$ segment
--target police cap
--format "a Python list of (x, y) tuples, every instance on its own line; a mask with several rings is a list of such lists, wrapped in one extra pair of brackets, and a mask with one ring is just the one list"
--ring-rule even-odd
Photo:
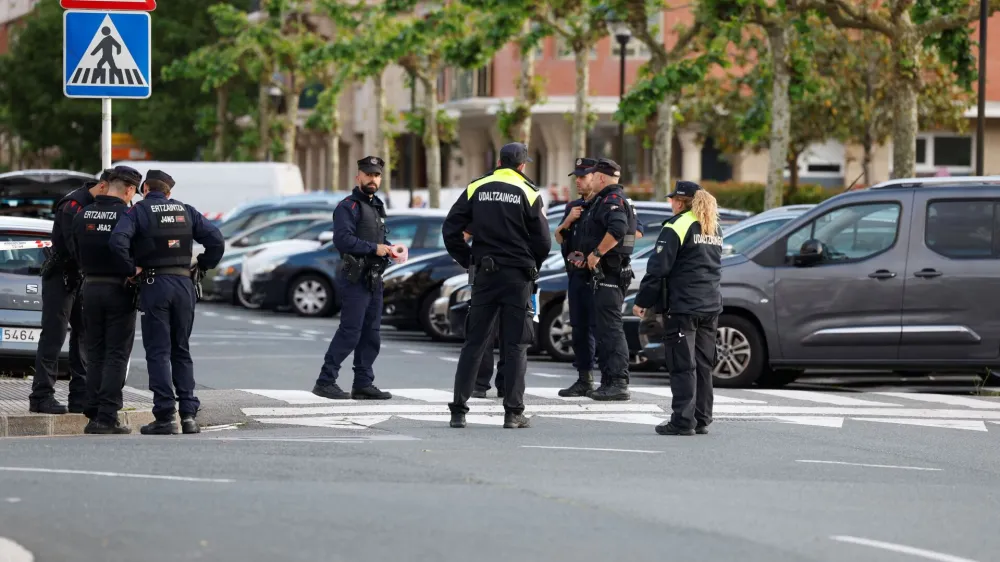
[(522, 143), (507, 143), (501, 148), (499, 156), (500, 166), (506, 166), (515, 167), (525, 163), (529, 163), (534, 161), (528, 156), (528, 147)]
[(160, 170), (148, 170), (144, 183), (152, 180), (163, 182), (171, 189), (175, 186), (175, 182), (171, 176)]
[(575, 163), (575, 168), (568, 176), (583, 176), (591, 173), (589, 169), (597, 165), (598, 161), (591, 158), (578, 158)]
[(611, 177), (615, 177), (616, 178), (621, 176), (621, 168), (617, 163), (610, 159), (604, 158), (600, 158), (593, 167), (587, 169), (587, 173), (601, 173)]
[(117, 166), (110, 170), (110, 174), (108, 176), (108, 181), (119, 180), (129, 185), (137, 187), (139, 186), (142, 180), (142, 176), (136, 169), (126, 166)]
[(670, 198), (678, 196), (687, 197), (694, 197), (697, 191), (703, 189), (695, 182), (681, 180), (676, 182), (674, 191), (668, 194), (666, 198)]
[(384, 160), (376, 156), (367, 156), (357, 161), (359, 170), (367, 174), (382, 174), (385, 163)]

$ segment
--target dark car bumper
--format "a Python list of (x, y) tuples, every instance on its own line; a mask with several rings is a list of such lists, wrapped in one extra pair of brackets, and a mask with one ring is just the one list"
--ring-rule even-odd
[(213, 278), (210, 283), (202, 285), (207, 299), (228, 301), (233, 298), (239, 278), (219, 275)]
[(383, 306), (382, 323), (386, 325), (396, 327), (417, 325), (419, 321), (419, 310), (420, 302), (419, 298), (412, 296), (407, 290), (397, 290), (387, 287), (383, 294)]
[(273, 274), (255, 278), (251, 284), (251, 293), (248, 297), (252, 304), (261, 306), (262, 308), (269, 309), (278, 308), (287, 305), (287, 300), (288, 284), (285, 276), (277, 275)]

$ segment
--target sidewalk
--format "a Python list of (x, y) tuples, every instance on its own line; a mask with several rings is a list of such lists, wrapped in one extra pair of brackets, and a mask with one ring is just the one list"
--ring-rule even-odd
[[(89, 421), (81, 414), (50, 415), (30, 413), (28, 399), (31, 389), (31, 378), (0, 378), (0, 438), (9, 437), (80, 435)], [(204, 427), (237, 423), (247, 421), (240, 409), (241, 398), (246, 395), (237, 391), (213, 390), (199, 390), (197, 394), (202, 403), (197, 420)], [(123, 391), (124, 407), (119, 416), (121, 423), (131, 427), (133, 434), (138, 434), (140, 426), (153, 422), (151, 392), (126, 386)], [(56, 386), (56, 399), (66, 405), (68, 396), (68, 381), (58, 380)]]

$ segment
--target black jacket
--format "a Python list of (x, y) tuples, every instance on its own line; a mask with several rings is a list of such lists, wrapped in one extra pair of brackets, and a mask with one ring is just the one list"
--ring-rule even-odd
[[(723, 308), (720, 290), (722, 245), (722, 236), (703, 236), (700, 224), (691, 212), (683, 212), (666, 221), (657, 241), (655, 251), (649, 258), (646, 271), (634, 303), (641, 308), (663, 307), (664, 313), (703, 315), (719, 314)], [(662, 283), (665, 279), (667, 286), (667, 303), (662, 300)]]
[(78, 271), (79, 267), (76, 260), (77, 252), (72, 234), (73, 230), (73, 221), (77, 214), (85, 207), (94, 203), (95, 199), (88, 189), (95, 184), (89, 183), (88, 184), (69, 193), (57, 203), (51, 238), (53, 251), (57, 254), (69, 258), (66, 262), (67, 270), (72, 272)]
[(606, 235), (610, 235), (620, 243), (609, 251), (608, 255), (620, 254), (631, 255), (632, 246), (626, 247), (622, 240), (631, 236), (630, 243), (634, 246), (634, 237), (636, 230), (636, 219), (633, 209), (620, 185), (608, 185), (589, 202), (590, 209), (581, 218), (582, 222), (578, 245), (580, 250), (586, 255), (592, 253), (600, 244)]
[[(500, 265), (510, 267), (539, 268), (551, 249), (551, 238), (538, 189), (518, 171), (507, 168), (500, 168), (472, 182), (451, 208), (442, 229), (445, 245), (450, 255), (463, 267), (468, 268), (471, 263), (480, 263), (483, 258), (490, 256)], [(471, 249), (464, 239), (464, 231), (473, 235)]]

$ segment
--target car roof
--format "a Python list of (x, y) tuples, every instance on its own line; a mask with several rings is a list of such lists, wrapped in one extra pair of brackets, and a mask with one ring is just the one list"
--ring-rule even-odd
[(324, 214), (299, 214), (297, 215), (291, 215), (277, 218), (272, 220), (235, 233), (231, 238), (239, 238), (273, 225), (289, 222), (301, 221), (307, 219), (316, 222), (320, 222), (326, 220), (332, 221), (328, 215)]
[(867, 189), (899, 189), (922, 188), (987, 187), (1000, 187), (1000, 176), (944, 176), (946, 177), (901, 178), (893, 179), (876, 184)]
[(9, 216), (0, 216), (0, 230), (22, 230), (44, 232), (51, 232), (54, 221), (43, 219)]

